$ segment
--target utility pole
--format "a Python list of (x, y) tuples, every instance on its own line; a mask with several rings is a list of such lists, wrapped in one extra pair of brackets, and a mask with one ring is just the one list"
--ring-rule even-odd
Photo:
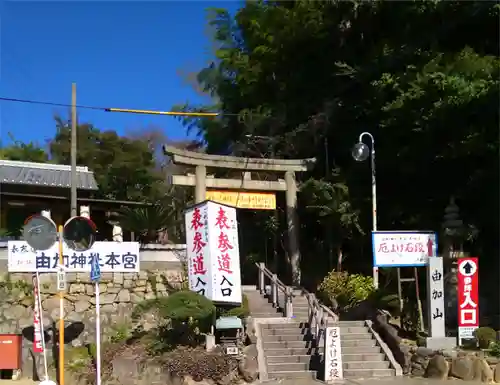
[(72, 83), (72, 97), (71, 138), (71, 217), (77, 216), (77, 172), (76, 168), (77, 154), (77, 124), (76, 101), (76, 83)]

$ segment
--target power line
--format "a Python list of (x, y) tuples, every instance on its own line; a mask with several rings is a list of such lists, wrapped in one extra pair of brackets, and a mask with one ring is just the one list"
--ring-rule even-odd
[[(141, 114), (163, 115), (172, 116), (204, 117), (231, 116), (238, 116), (239, 114), (222, 113), (212, 112), (184, 112), (147, 110), (118, 108), (81, 105), (77, 105), (76, 108), (82, 109), (97, 110), (107, 112), (117, 112)], [(59, 103), (44, 101), (4, 97), (0, 97), (0, 101), (12, 102), (29, 104), (53, 106), (58, 107), (66, 107), (70, 108), (72, 104), (63, 103)]]

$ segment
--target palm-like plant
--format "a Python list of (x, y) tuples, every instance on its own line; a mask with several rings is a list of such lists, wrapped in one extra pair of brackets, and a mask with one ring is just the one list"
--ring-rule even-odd
[(118, 213), (118, 221), (123, 229), (133, 232), (141, 243), (157, 243), (159, 232), (167, 231), (167, 232), (177, 225), (177, 218), (176, 211), (170, 206), (164, 205), (160, 203), (155, 203), (145, 207), (136, 208), (124, 207)]

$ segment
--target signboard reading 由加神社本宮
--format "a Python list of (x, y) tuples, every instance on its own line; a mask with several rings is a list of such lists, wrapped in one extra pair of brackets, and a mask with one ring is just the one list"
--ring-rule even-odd
[(235, 208), (209, 201), (205, 201), (186, 210), (185, 215), (186, 237), (189, 283), (190, 290), (194, 291), (215, 302), (223, 303), (240, 304), (242, 300), (240, 265), (237, 221)]
[[(137, 272), (140, 270), (139, 251), (139, 243), (135, 242), (95, 242), (89, 250), (81, 252), (77, 252), (68, 248), (66, 244), (63, 244), (63, 253), (64, 267), (66, 272), (90, 272), (93, 260), (97, 258), (102, 272)], [(57, 272), (59, 260), (58, 243), (46, 251), (40, 251), (32, 249), (25, 241), (8, 241), (8, 272)]]

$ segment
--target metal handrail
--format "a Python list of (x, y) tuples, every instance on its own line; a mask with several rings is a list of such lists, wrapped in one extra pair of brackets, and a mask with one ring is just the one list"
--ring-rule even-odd
[[(293, 317), (293, 310), (292, 301), (293, 293), (292, 288), (286, 285), (280, 280), (278, 278), (276, 274), (275, 274), (264, 265), (266, 264), (261, 262), (256, 264), (259, 272), (257, 289), (259, 290), (261, 294), (266, 294), (266, 277), (270, 282), (271, 293), (270, 294), (272, 303), (274, 307), (283, 309), (285, 317)], [(278, 290), (284, 293), (284, 299), (285, 303), (280, 306), (279, 300)]]

